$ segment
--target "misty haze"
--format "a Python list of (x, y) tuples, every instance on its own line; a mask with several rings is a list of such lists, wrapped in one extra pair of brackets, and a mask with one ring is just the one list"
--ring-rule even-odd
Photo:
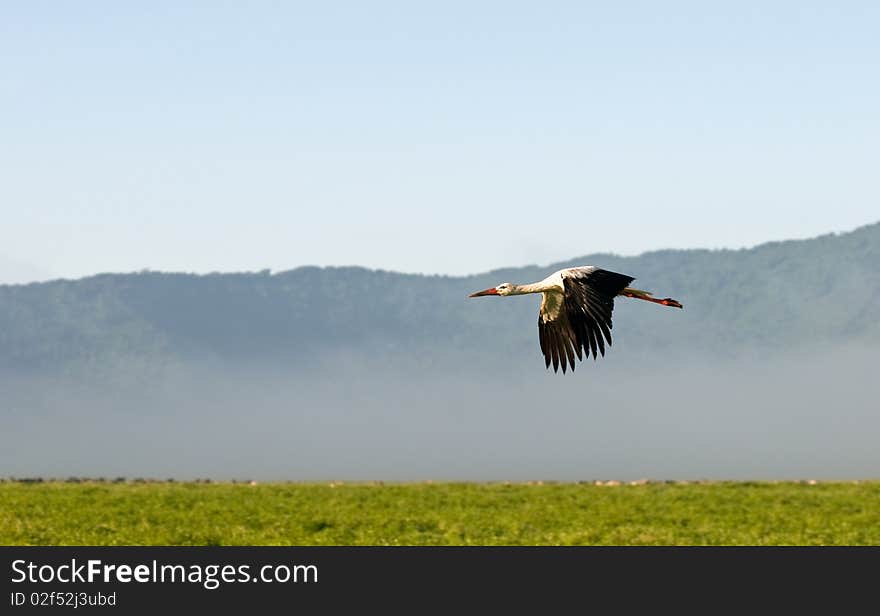
[(530, 376), (518, 360), (506, 377), (497, 369), (460, 374), (384, 370), (326, 369), (307, 376), (274, 370), (224, 369), (176, 376), (146, 388), (125, 387), (106, 393), (45, 379), (17, 380), (4, 388), (6, 426), (0, 438), (6, 472), (15, 475), (244, 479), (476, 480), (690, 478), (846, 478), (878, 475), (876, 436), (880, 427), (877, 406), (880, 387), (876, 378), (877, 350), (842, 347), (814, 357), (794, 356), (740, 363), (723, 360), (696, 363), (680, 356), (630, 367), (620, 360), (583, 366), (567, 378), (545, 372), (538, 358), (532, 358)]

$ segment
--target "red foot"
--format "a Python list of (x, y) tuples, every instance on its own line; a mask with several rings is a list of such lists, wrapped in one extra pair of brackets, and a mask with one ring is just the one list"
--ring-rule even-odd
[(664, 305), (669, 306), (680, 308), (683, 308), (682, 304), (675, 300), (670, 298), (666, 298), (662, 300), (660, 300), (660, 303)]

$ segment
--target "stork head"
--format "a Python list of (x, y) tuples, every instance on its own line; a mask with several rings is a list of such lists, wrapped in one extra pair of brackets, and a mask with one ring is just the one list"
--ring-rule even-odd
[(499, 295), (504, 296), (511, 295), (515, 289), (515, 285), (509, 282), (505, 282), (498, 285), (498, 286), (474, 293), (469, 296), (470, 298), (491, 295)]

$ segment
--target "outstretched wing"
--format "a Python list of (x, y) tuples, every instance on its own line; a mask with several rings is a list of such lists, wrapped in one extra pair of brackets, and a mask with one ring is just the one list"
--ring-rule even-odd
[(592, 352), (594, 359), (605, 353), (605, 343), (611, 345), (612, 314), (615, 297), (635, 279), (629, 276), (591, 267), (565, 269), (561, 273), (564, 292), (545, 292), (538, 321), (540, 346), (548, 369), (552, 362), (555, 372), (561, 366), (564, 374), (567, 367), (575, 368), (575, 354), (580, 361), (584, 352), (588, 358)]

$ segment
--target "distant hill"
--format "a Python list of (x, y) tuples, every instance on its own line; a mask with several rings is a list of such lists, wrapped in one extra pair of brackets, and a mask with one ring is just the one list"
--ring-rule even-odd
[(194, 274), (150, 272), (99, 275), (83, 279), (0, 286), (0, 373), (40, 373), (71, 369), (99, 370), (124, 360), (147, 366), (196, 361), (237, 362), (283, 362), (306, 366), (320, 357), (336, 354), (404, 364), (443, 365), (456, 358), (501, 362), (516, 353), (544, 369), (537, 345), (537, 298), (465, 299), (468, 293), (504, 281), (536, 281), (557, 268), (588, 263), (636, 276), (635, 286), (680, 299), (686, 308), (678, 311), (620, 298), (614, 314), (614, 352), (656, 357), (656, 353), (725, 355), (799, 350), (812, 353), (822, 346), (851, 341), (880, 346), (880, 222), (845, 234), (831, 234), (807, 240), (775, 242), (744, 250), (663, 250), (634, 257), (594, 254), (543, 267), (512, 268), (466, 277), (408, 275), (353, 267), (303, 267), (283, 272)]

